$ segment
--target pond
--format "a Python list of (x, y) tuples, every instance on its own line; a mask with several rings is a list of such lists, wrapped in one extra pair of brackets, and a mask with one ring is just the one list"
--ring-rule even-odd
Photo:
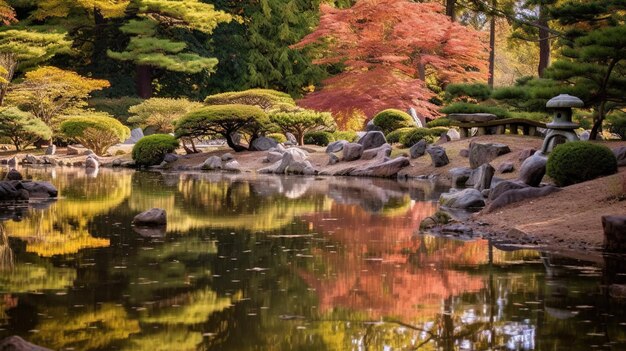
[[(50, 180), (60, 189), (59, 200), (2, 207), (0, 215), (4, 221), (0, 244), (0, 337), (19, 335), (33, 343), (57, 350), (559, 350), (626, 350), (626, 303), (608, 296), (607, 285), (626, 276), (619, 263), (585, 262), (531, 250), (501, 250), (487, 241), (419, 235), (419, 222), (437, 211), (437, 197), (444, 189), (429, 181), (398, 182), (378, 179), (277, 177), (210, 173), (187, 173), (177, 174), (105, 170), (87, 176), (83, 170), (23, 170), (28, 178)], [(165, 208), (168, 218), (167, 230), (137, 230), (130, 225), (135, 214), (153, 207)]]

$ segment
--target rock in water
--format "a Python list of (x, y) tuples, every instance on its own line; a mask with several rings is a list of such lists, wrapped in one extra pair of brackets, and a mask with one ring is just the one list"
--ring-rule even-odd
[(441, 167), (446, 165), (450, 162), (449, 161), (448, 157), (444, 148), (439, 146), (435, 146), (427, 149), (426, 151), (430, 155), (432, 162), (435, 167)]
[(626, 216), (612, 215), (614, 216), (602, 216), (602, 223), (604, 231), (604, 243), (605, 249), (614, 252), (626, 253)]
[(133, 220), (133, 224), (141, 226), (163, 226), (167, 224), (166, 211), (159, 208), (153, 208), (149, 210), (141, 213), (135, 216)]
[(164, 161), (168, 163), (172, 163), (178, 160), (179, 158), (180, 157), (176, 154), (171, 153), (167, 153), (164, 158)]
[(230, 160), (223, 165), (223, 169), (226, 171), (235, 172), (241, 172), (241, 166), (237, 160)]
[(29, 192), (29, 198), (39, 198), (58, 197), (58, 190), (51, 183), (44, 181), (20, 181), (21, 187)]
[(220, 157), (216, 156), (209, 156), (200, 167), (203, 170), (212, 170), (221, 169), (222, 167), (222, 162)]
[(85, 168), (91, 168), (95, 169), (99, 168), (99, 164), (98, 160), (94, 157), (89, 156), (89, 157), (86, 158), (85, 163)]
[(349, 142), (345, 140), (339, 140), (328, 144), (328, 145), (325, 152), (328, 153), (335, 153), (343, 150), (344, 146)]
[(485, 202), (481, 192), (476, 189), (469, 188), (463, 190), (446, 193), (441, 194), (439, 201), (441, 205), (446, 206), (452, 208), (459, 208), (463, 209), (484, 207)]
[(10, 158), (7, 163), (10, 167), (14, 167), (17, 166), (18, 162), (17, 158), (15, 156), (11, 158)]
[(411, 147), (409, 151), (410, 155), (411, 158), (414, 159), (423, 156), (425, 153), (428, 145), (426, 141), (422, 139), (412, 146)]
[(351, 161), (356, 160), (360, 158), (363, 152), (363, 147), (361, 144), (355, 143), (348, 143), (344, 145), (343, 150), (343, 160), (346, 161)]
[(474, 169), (482, 165), (483, 164), (488, 163), (499, 156), (510, 152), (510, 148), (506, 145), (497, 143), (481, 143), (473, 142), (470, 144), (469, 155), (470, 167)]
[(36, 345), (28, 342), (18, 336), (11, 336), (0, 340), (0, 350), (3, 351), (53, 351), (47, 348)]
[(48, 146), (45, 151), (45, 155), (50, 155), (48, 156), (55, 155), (56, 151), (56, 146), (53, 144), (52, 144)]
[(259, 137), (252, 141), (252, 142), (250, 146), (250, 151), (266, 151), (278, 145), (278, 142), (273, 139), (265, 137)]
[[(29, 200), (29, 192), (22, 188), (18, 189), (13, 185), (13, 182), (7, 181), (0, 181), (0, 201), (23, 200)], [(15, 183), (20, 184), (19, 181)]]
[(384, 135), (381, 131), (370, 131), (365, 134), (357, 143), (363, 146), (363, 151), (379, 147), (387, 143), (386, 139)]
[(23, 178), (21, 174), (16, 169), (12, 169), (7, 173), (6, 178), (6, 180), (22, 180)]
[(134, 128), (136, 129), (132, 129), (130, 134), (131, 134), (129, 138), (122, 143), (124, 144), (133, 144), (137, 143), (140, 139), (144, 137), (144, 134), (142, 129), (140, 128)]
[(519, 180), (525, 184), (535, 187), (539, 186), (546, 172), (547, 158), (542, 156), (534, 155), (526, 159), (522, 164), (520, 169)]

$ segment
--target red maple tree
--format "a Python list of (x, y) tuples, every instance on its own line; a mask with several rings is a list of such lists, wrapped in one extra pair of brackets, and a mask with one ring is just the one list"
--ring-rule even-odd
[(436, 95), (427, 85), (443, 86), (451, 82), (485, 81), (487, 77), (487, 60), (488, 50), (482, 33), (452, 21), (445, 15), (443, 6), (433, 2), (418, 3), (407, 0), (358, 0), (352, 8), (338, 9), (326, 4), (321, 4), (321, 18), (317, 29), (293, 46), (299, 48), (313, 44), (323, 44), (322, 57), (316, 60), (316, 64), (342, 63), (346, 66), (343, 72), (324, 81), (322, 89), (307, 95), (298, 102), (302, 107), (346, 113), (359, 109), (369, 117), (386, 108), (406, 109), (413, 106), (420, 115), (432, 118), (437, 116), (437, 106), (427, 101)]

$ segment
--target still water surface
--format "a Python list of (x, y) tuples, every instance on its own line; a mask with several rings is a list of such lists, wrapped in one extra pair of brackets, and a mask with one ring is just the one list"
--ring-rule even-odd
[[(502, 251), (485, 240), (458, 240), (418, 234), (419, 221), (437, 211), (436, 199), (442, 190), (428, 182), (401, 183), (385, 180), (342, 178), (299, 178), (201, 173), (177, 174), (102, 170), (96, 175), (86, 176), (83, 170), (48, 171), (23, 170), (29, 178), (50, 180), (60, 189), (60, 200), (1, 209), (4, 231), (0, 237), (0, 337), (18, 334), (31, 342), (57, 350), (562, 350), (626, 350), (626, 303), (609, 297), (606, 286), (624, 274), (608, 272), (604, 265), (572, 260), (530, 250)], [(135, 214), (155, 206), (166, 209), (168, 216), (167, 231), (137, 230), (130, 225)]]

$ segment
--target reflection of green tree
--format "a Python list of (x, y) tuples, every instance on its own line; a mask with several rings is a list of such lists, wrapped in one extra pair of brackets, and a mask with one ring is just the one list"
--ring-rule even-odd
[[(221, 311), (231, 306), (231, 298), (218, 297), (217, 293), (209, 289), (195, 291), (174, 299), (176, 302), (176, 306), (171, 306), (153, 309), (145, 316), (140, 317), (141, 323), (155, 323), (171, 325), (177, 324), (192, 325), (198, 324), (207, 320), (210, 315), (218, 311)], [(234, 298), (238, 298), (238, 294)]]
[(20, 262), (16, 263), (10, 271), (5, 271), (0, 274), (0, 292), (13, 293), (19, 293), (48, 290), (64, 290), (72, 285), (77, 276), (75, 268), (67, 268), (55, 267), (50, 263), (45, 261), (34, 263), (24, 263)]
[(112, 343), (126, 339), (129, 335), (140, 331), (139, 324), (136, 320), (130, 318), (123, 307), (109, 303), (99, 306), (91, 311), (72, 313), (66, 313), (66, 310), (52, 310), (48, 313), (56, 317), (43, 319), (37, 326), (38, 332), (32, 336), (31, 342), (57, 350), (72, 348), (78, 350), (85, 350), (104, 349)]
[(202, 342), (203, 338), (202, 333), (189, 330), (183, 326), (168, 326), (157, 333), (147, 334), (143, 334), (139, 336), (134, 336), (130, 338), (128, 346), (122, 349), (125, 351), (171, 351), (175, 350), (180, 351), (194, 351), (198, 349), (198, 345)]
[(386, 216), (392, 217), (404, 214), (408, 212), (411, 208), (411, 200), (410, 196), (406, 195), (402, 197), (393, 197), (384, 205), (382, 210), (382, 214)]

